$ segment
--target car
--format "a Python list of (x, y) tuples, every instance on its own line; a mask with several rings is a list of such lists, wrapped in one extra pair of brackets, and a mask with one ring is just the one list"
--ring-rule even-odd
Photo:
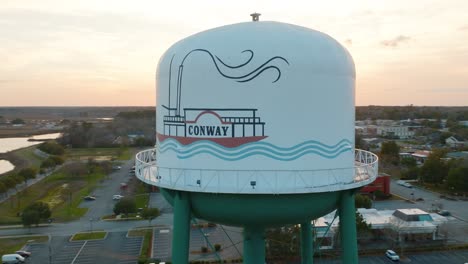
[(16, 263), (23, 263), (25, 262), (25, 258), (18, 254), (7, 254), (2, 256), (2, 262), (3, 264)]
[(442, 216), (450, 216), (451, 214), (449, 211), (445, 210), (441, 210), (436, 213)]
[(87, 201), (92, 201), (96, 200), (96, 197), (92, 196), (85, 196), (83, 199)]
[(113, 166), (112, 169), (115, 170), (120, 170), (121, 168), (121, 166)]
[(406, 182), (402, 180), (399, 180), (395, 182), (399, 185), (402, 185)]
[(412, 188), (413, 187), (410, 183), (406, 182), (405, 182), (401, 185), (408, 188)]
[(115, 200), (119, 200), (125, 196), (119, 195), (113, 195), (113, 198), (111, 199)]
[(399, 257), (393, 250), (387, 250), (385, 254), (387, 257), (393, 261), (399, 261), (400, 258)]
[(31, 252), (26, 251), (22, 250), (18, 250), (20, 251), (16, 251), (15, 253), (25, 258), (27, 258), (31, 256)]

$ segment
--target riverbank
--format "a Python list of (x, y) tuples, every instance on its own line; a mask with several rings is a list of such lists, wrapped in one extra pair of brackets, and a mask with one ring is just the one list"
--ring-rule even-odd
[(34, 127), (28, 128), (11, 128), (1, 127), (0, 132), (0, 138), (9, 138), (26, 137), (30, 137), (42, 135), (46, 134), (57, 133), (61, 132), (63, 131), (57, 129), (39, 130), (38, 129)]
[(22, 169), (27, 168), (33, 166), (38, 167), (44, 158), (37, 156), (34, 152), (38, 146), (34, 145), (34, 146), (27, 147), (12, 151), (5, 153), (0, 153), (0, 159), (9, 161), (14, 167), (14, 169), (4, 173), (0, 173), (0, 177), (9, 174), (14, 173)]

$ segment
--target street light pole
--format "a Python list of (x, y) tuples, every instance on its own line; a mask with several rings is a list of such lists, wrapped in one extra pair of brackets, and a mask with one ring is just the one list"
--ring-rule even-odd
[(90, 231), (92, 234), (93, 230), (92, 224), (93, 218), (89, 218), (90, 224)]
[(52, 254), (51, 241), (52, 237), (51, 234), (48, 235), (49, 239), (48, 243), (49, 257), (49, 264), (52, 264)]

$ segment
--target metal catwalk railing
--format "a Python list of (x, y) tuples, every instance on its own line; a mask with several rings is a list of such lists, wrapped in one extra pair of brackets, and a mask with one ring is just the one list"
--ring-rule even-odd
[[(229, 170), (171, 168), (156, 166), (156, 149), (147, 149), (136, 154), (136, 174), (139, 179), (149, 184), (165, 188), (198, 192), (229, 193), (267, 193), (274, 194), (297, 193), (327, 192), (361, 187), (374, 181), (378, 173), (378, 156), (367, 151), (355, 149), (355, 166), (350, 168), (343, 168), (308, 170)], [(354, 174), (353, 180), (341, 176)], [(286, 176), (288, 180), (287, 183), (283, 182)]]

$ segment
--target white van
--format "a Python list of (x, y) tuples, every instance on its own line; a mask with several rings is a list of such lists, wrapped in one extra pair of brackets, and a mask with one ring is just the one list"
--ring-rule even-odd
[(2, 264), (6, 264), (15, 263), (13, 264), (19, 263), (23, 263), (25, 260), (25, 258), (18, 254), (7, 254), (2, 256)]

